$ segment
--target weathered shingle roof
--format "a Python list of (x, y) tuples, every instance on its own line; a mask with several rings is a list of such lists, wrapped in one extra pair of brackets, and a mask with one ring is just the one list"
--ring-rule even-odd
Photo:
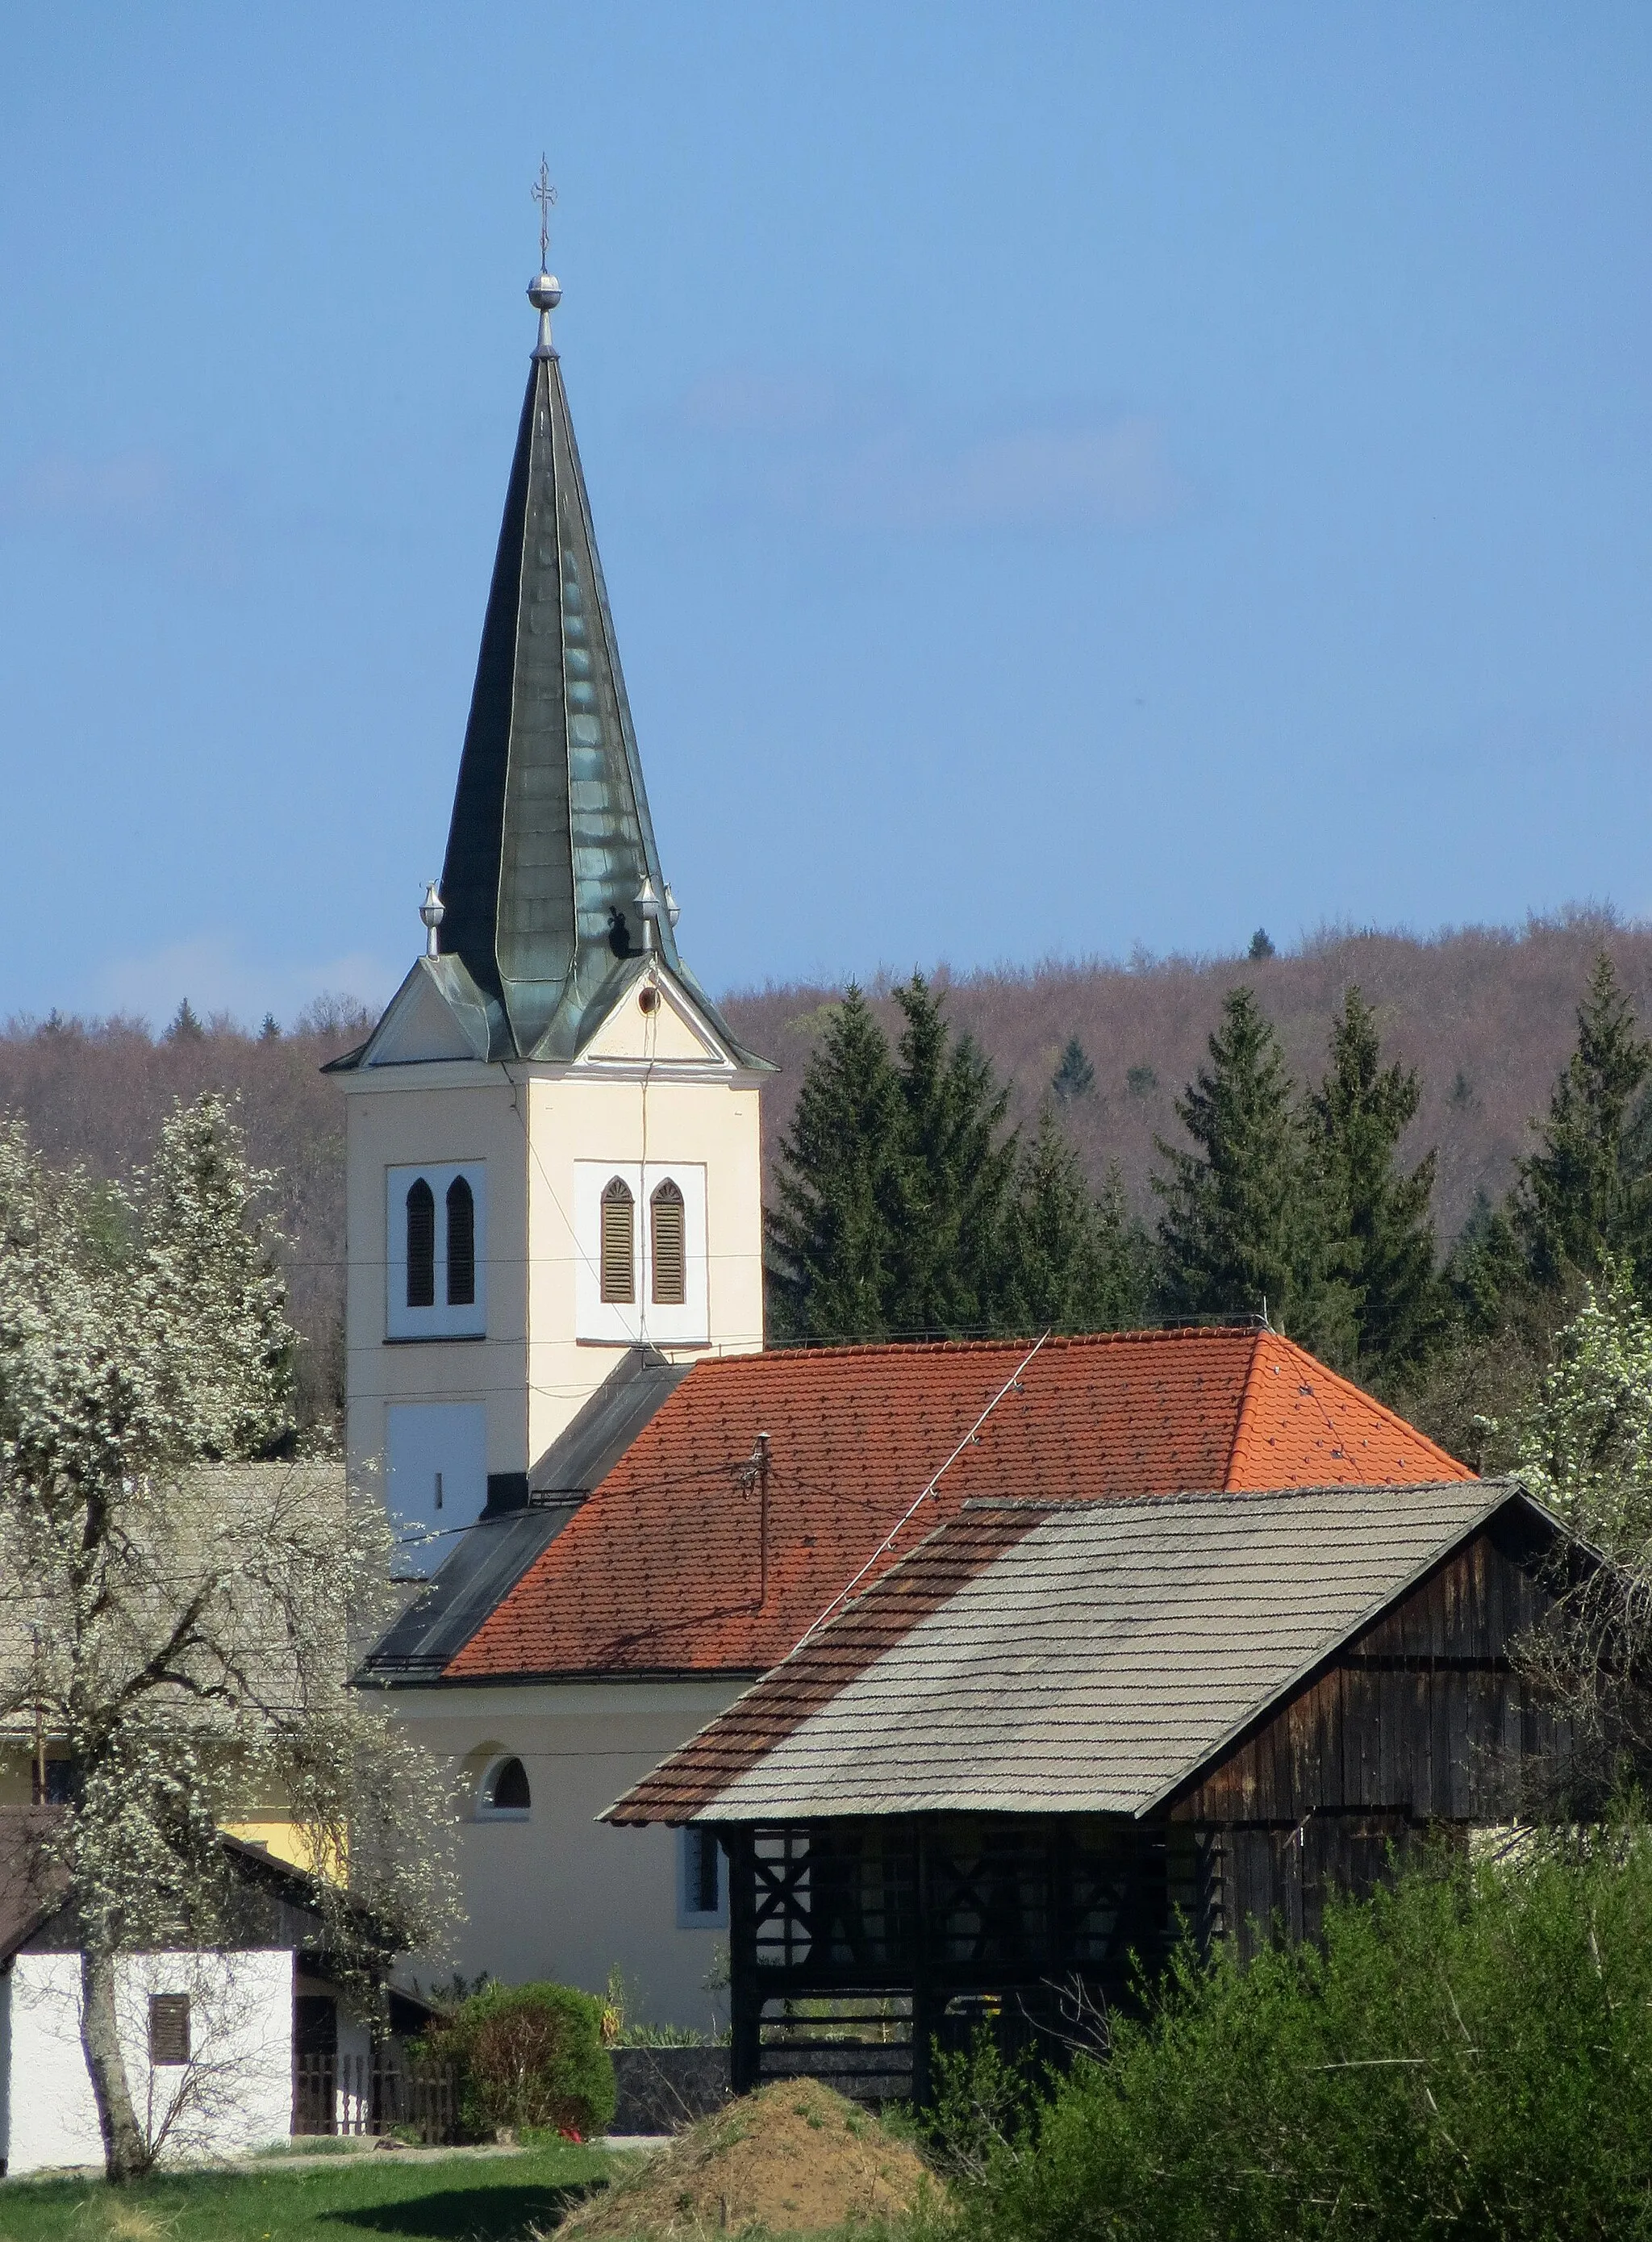
[(1205, 1494), (1098, 1506), (971, 1505), (612, 1809), (613, 1820), (742, 1822), (932, 1811), (1145, 1812), (1282, 1694), (1501, 1507), (1528, 1500), (1508, 1482), (1457, 1481), (1409, 1488), (1341, 1487)]
[[(1047, 1341), (906, 1525), (902, 1519), (1028, 1353), (1024, 1341), (790, 1350), (699, 1363), (651, 1419), (594, 1491), (482, 1611), (468, 1598), (469, 1633), (444, 1632), (446, 1680), (617, 1672), (760, 1672), (776, 1662), (870, 1562), (874, 1570), (910, 1549), (972, 1495), (1085, 1500), (1167, 1494), (1190, 1488), (1439, 1481), (1470, 1474), (1414, 1429), (1290, 1342), (1268, 1331), (1246, 1328), (1132, 1332)], [(758, 1490), (736, 1478), (761, 1431), (770, 1436), (766, 1567)]]

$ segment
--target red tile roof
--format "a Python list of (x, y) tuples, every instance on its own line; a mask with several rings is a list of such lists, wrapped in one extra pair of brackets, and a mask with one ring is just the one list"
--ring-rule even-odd
[[(1046, 1340), (970, 1440), (971, 1428), (1028, 1354), (1024, 1341), (787, 1350), (701, 1362), (658, 1411), (611, 1472), (444, 1669), (444, 1678), (472, 1681), (527, 1675), (762, 1671), (774, 1665), (852, 1584), (875, 1576), (974, 1496), (1069, 1500), (1294, 1486), (1420, 1484), (1474, 1476), (1414, 1428), (1286, 1339), (1250, 1328), (1138, 1332)], [(759, 1490), (735, 1479), (762, 1431), (770, 1440), (766, 1567)], [(918, 1500), (961, 1441), (966, 1444), (926, 1500)]]

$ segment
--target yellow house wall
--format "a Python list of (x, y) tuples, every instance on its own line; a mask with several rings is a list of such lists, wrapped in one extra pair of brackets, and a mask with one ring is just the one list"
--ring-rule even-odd
[[(601, 1991), (616, 1965), (639, 1993), (639, 2013), (648, 2020), (706, 2029), (712, 2019), (712, 1997), (702, 1984), (727, 1942), (727, 1930), (678, 1928), (678, 1839), (675, 1830), (615, 1829), (595, 1816), (735, 1698), (742, 1685), (730, 1682), (528, 1684), (488, 1688), (439, 1688), (396, 1692), (397, 1712), (450, 1770), (460, 1807), (459, 1864), (468, 1919), (455, 1932), (456, 1965), (470, 1976), (486, 1970), (507, 1984), (548, 1978)], [(488, 1766), (507, 1752), (524, 1761), (533, 1802), (526, 1822), (476, 1819), (474, 1787)], [(454, 1965), (433, 1956), (411, 1964), (426, 1976)]]
[[(272, 1855), (306, 1870), (313, 1865), (285, 1807), (278, 1802), (252, 1802), (245, 1817), (222, 1825), (228, 1834), (246, 1843), (264, 1845)], [(32, 1743), (0, 1749), (0, 1807), (15, 1807), (33, 1802), (34, 1758)], [(55, 1740), (47, 1738), (49, 1755)]]

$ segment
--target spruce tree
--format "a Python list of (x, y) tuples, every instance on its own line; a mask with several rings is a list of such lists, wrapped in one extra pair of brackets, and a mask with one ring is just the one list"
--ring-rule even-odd
[(1316, 1202), (1301, 1126), (1293, 1109), (1293, 1088), (1275, 1032), (1248, 986), (1226, 992), (1220, 1024), (1209, 1039), (1210, 1061), (1174, 1106), (1195, 1148), (1192, 1152), (1155, 1139), (1168, 1171), (1152, 1179), (1163, 1205), (1158, 1236), (1165, 1303), (1172, 1313), (1238, 1318), (1266, 1311), (1275, 1326), (1318, 1341), (1323, 1302), (1318, 1280)]
[(968, 1034), (950, 1037), (942, 1001), (917, 973), (894, 992), (905, 1020), (899, 1043), (899, 1091), (903, 1112), (902, 1212), (894, 1239), (894, 1278), (889, 1305), (890, 1329), (902, 1336), (961, 1336), (1001, 1327), (1009, 1303), (1005, 1232), (1017, 1161), (1017, 1135), (1004, 1129), (1010, 1092), (997, 1084), (990, 1062)]
[(1347, 986), (1341, 1012), (1333, 1017), (1329, 1071), (1308, 1101), (1306, 1118), (1320, 1208), (1326, 1277), (1346, 1288), (1360, 1366), (1376, 1373), (1393, 1372), (1419, 1359), (1439, 1331), (1443, 1313), (1430, 1205), (1437, 1160), (1432, 1150), (1407, 1176), (1395, 1167), (1396, 1147), (1421, 1102), (1420, 1074), (1396, 1063), (1383, 1067), (1375, 1015), (1357, 984)]
[(790, 1128), (781, 1140), (776, 1169), (776, 1205), (766, 1217), (776, 1336), (782, 1339), (872, 1339), (887, 1337), (897, 1225), (903, 1218), (903, 1105), (886, 1037), (857, 985), (851, 983), (808, 1064)]
[(1525, 1262), (1505, 1208), (1494, 1205), (1483, 1186), (1477, 1190), (1467, 1217), (1447, 1260), (1444, 1279), (1457, 1319), (1469, 1336), (1481, 1339), (1496, 1332), (1503, 1320), (1505, 1308), (1514, 1294), (1526, 1289)]
[(1013, 1322), (1023, 1331), (1084, 1332), (1140, 1322), (1147, 1310), (1152, 1248), (1144, 1228), (1127, 1216), (1119, 1172), (1111, 1168), (1101, 1194), (1092, 1196), (1077, 1155), (1048, 1104), (1041, 1111), (1038, 1133), (1020, 1160), (1008, 1258)]
[(1622, 1253), (1633, 1262), (1643, 1289), (1648, 1280), (1649, 1180), (1640, 1154), (1633, 1103), (1652, 1068), (1652, 1046), (1637, 1034), (1633, 1007), (1618, 982), (1609, 957), (1599, 954), (1577, 1014), (1578, 1044), (1556, 1084), (1539, 1151), (1520, 1161), (1509, 1214), (1532, 1282), (1546, 1291), (1558, 1288), (1572, 1271), (1592, 1276), (1601, 1269), (1603, 1253)]
[(1065, 1102), (1090, 1096), (1094, 1091), (1094, 1068), (1078, 1037), (1075, 1035), (1069, 1037), (1051, 1079), (1051, 1086), (1057, 1097)]

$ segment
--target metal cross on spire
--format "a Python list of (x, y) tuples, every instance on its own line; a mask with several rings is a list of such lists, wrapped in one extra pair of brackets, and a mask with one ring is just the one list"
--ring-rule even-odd
[(557, 201), (557, 189), (549, 180), (547, 164), (543, 153), (538, 181), (531, 191), (534, 198), (541, 206), (540, 236), (541, 271), (547, 269), (548, 254), (549, 210)]

